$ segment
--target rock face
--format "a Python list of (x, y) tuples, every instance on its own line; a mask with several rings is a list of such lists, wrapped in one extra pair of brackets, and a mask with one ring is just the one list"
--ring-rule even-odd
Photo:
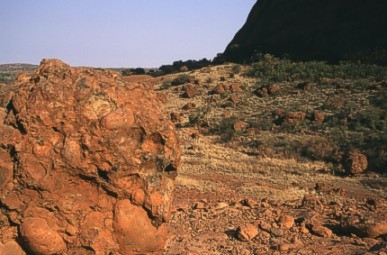
[(18, 238), (26, 254), (131, 254), (144, 253), (156, 251), (162, 247), (167, 231), (166, 223), (169, 218), (174, 182), (180, 162), (179, 144), (173, 124), (161, 114), (161, 105), (155, 94), (141, 85), (126, 83), (118, 73), (82, 68), (73, 68), (58, 60), (43, 60), (39, 68), (32, 77), (22, 79), (2, 89), (0, 95), (0, 169), (1, 220), (0, 233), (10, 233), (8, 240), (0, 240), (0, 247), (7, 245), (18, 246), (12, 239)]
[(235, 61), (239, 62), (250, 61), (256, 52), (268, 53), (280, 56), (286, 55), (292, 59), (299, 60), (325, 60), (331, 62), (347, 59), (358, 59), (366, 62), (387, 65), (387, 35), (384, 31), (387, 26), (387, 2), (383, 0), (376, 0), (368, 2), (357, 0), (314, 0), (310, 1), (304, 0), (259, 0), (252, 9), (246, 22), (227, 47), (223, 55), (225, 61)]

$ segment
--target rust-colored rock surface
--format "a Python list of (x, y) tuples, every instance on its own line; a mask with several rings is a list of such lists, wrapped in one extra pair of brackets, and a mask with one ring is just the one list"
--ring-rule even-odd
[(248, 241), (252, 239), (258, 235), (258, 231), (259, 232), (257, 227), (251, 224), (246, 224), (248, 225), (238, 227), (237, 231), (237, 236), (239, 240), (244, 241)]
[(304, 121), (306, 116), (306, 113), (304, 112), (288, 112), (286, 115), (286, 120), (285, 118), (286, 123), (290, 126), (294, 126)]
[(246, 122), (240, 121), (236, 121), (233, 125), (233, 129), (238, 132), (242, 132), (242, 131), (246, 130), (246, 128), (250, 125)]
[(17, 80), (12, 85), (3, 87), (0, 93), (0, 163), (1, 231), (0, 252), (9, 246), (18, 254), (55, 254), (142, 254), (156, 251), (162, 248), (167, 232), (166, 222), (169, 218), (174, 182), (180, 162), (180, 148), (173, 124), (161, 114), (162, 105), (154, 93), (139, 84), (128, 84), (118, 73), (87, 68), (73, 68), (58, 60), (43, 60), (34, 75)]
[(368, 165), (368, 161), (366, 155), (359, 153), (360, 152), (356, 150), (348, 153), (348, 154), (344, 160), (344, 167), (347, 173), (353, 175), (360, 174), (364, 172), (367, 169)]
[(183, 87), (184, 92), (185, 91), (182, 96), (186, 98), (193, 98), (199, 94), (198, 88), (191, 84), (189, 84)]

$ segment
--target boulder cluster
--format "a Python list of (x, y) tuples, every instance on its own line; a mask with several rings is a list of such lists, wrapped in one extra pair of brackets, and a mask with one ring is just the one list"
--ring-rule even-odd
[(83, 68), (73, 68), (58, 60), (43, 60), (34, 75), (21, 75), (12, 85), (1, 87), (0, 99), (0, 254), (141, 254), (162, 249), (167, 233), (166, 223), (169, 219), (174, 182), (180, 163), (180, 148), (174, 125), (161, 114), (162, 105), (153, 92), (140, 83), (127, 83), (119, 74), (112, 71)]

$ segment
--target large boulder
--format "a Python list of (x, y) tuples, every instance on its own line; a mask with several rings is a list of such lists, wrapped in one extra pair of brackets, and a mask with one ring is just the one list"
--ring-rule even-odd
[(24, 76), (0, 91), (0, 188), (1, 208), (0, 217), (5, 224), (0, 225), (0, 232), (11, 229), (16, 234), (1, 242), (14, 244), (11, 239), (16, 239), (27, 254), (136, 254), (150, 253), (162, 248), (167, 232), (166, 223), (169, 217), (174, 183), (180, 163), (180, 148), (174, 125), (161, 112), (162, 105), (153, 92), (138, 84), (130, 84), (124, 81), (120, 74), (110, 71), (81, 68), (73, 68), (58, 60), (43, 60), (35, 73), (28, 78)]

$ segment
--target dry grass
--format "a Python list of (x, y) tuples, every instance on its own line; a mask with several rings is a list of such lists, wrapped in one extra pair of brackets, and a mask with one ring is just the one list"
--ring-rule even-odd
[[(354, 114), (370, 106), (369, 99), (379, 91), (350, 86), (343, 90), (340, 84), (347, 84), (352, 81), (340, 80), (328, 80), (321, 84), (314, 84), (310, 90), (301, 90), (296, 93), (298, 83), (283, 82), (279, 84), (282, 90), (279, 96), (258, 97), (253, 93), (260, 85), (260, 79), (248, 77), (243, 75), (249, 67), (242, 65), (241, 72), (230, 77), (234, 65), (215, 66), (183, 73), (194, 77), (199, 84), (195, 85), (201, 94), (191, 99), (181, 97), (183, 85), (162, 89), (162, 81), (154, 88), (167, 96), (166, 109), (167, 113), (175, 112), (182, 115), (178, 128), (183, 144), (183, 164), (177, 182), (177, 197), (188, 199), (193, 194), (216, 194), (223, 198), (244, 198), (248, 197), (273, 199), (281, 201), (299, 199), (306, 193), (312, 192), (316, 183), (320, 182), (336, 184), (341, 183), (356, 190), (365, 188), (359, 178), (344, 178), (333, 175), (337, 168), (332, 163), (305, 158), (302, 154), (303, 146), (307, 146), (310, 142), (328, 137), (336, 127), (326, 124), (318, 125), (307, 119), (298, 126), (292, 127), (274, 125), (275, 118), (272, 113), (279, 108), (283, 108), (285, 112), (292, 111), (302, 111), (310, 113), (318, 109), (328, 119), (337, 114), (338, 110), (334, 108), (336, 99), (342, 99), (341, 109), (351, 108)], [(230, 93), (214, 96), (211, 92), (219, 84), (233, 84), (238, 83), (243, 89), (243, 93), (237, 93), (238, 100), (237, 104), (228, 104)], [(225, 119), (246, 121), (254, 130), (253, 134), (233, 131), (230, 123), (224, 122)], [(188, 111), (182, 109), (188, 102), (195, 103), (197, 107)], [(172, 80), (180, 74), (175, 74), (162, 78), (166, 80)], [(191, 138), (191, 133), (200, 132), (200, 138), (196, 139)], [(192, 116), (199, 116), (200, 121), (192, 124)], [(230, 137), (225, 140), (224, 135), (229, 133)], [(190, 190), (191, 193), (184, 194), (183, 190)], [(202, 128), (203, 123), (208, 125)]]

